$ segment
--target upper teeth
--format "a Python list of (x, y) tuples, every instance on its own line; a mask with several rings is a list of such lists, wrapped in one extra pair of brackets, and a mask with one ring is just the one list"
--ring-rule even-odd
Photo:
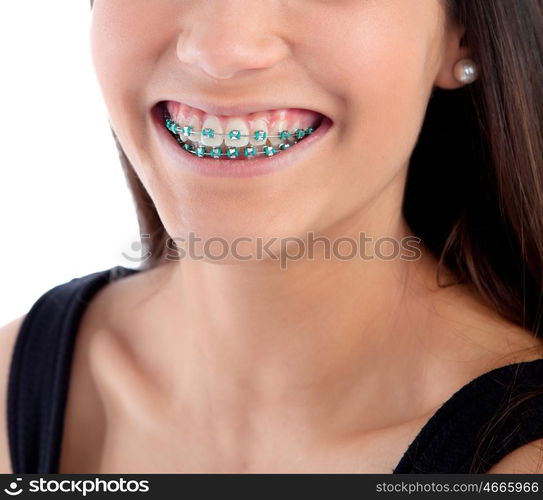
[(323, 116), (312, 110), (292, 108), (276, 109), (251, 113), (244, 115), (222, 115), (207, 113), (179, 102), (167, 101), (164, 103), (166, 115), (174, 122), (182, 125), (180, 133), (184, 139), (196, 142), (209, 148), (224, 146), (229, 147), (263, 146), (270, 145), (276, 147), (288, 140), (294, 140), (299, 129), (305, 130), (309, 127), (315, 126)]

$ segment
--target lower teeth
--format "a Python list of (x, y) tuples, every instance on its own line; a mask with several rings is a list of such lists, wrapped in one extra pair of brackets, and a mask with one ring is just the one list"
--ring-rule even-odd
[[(281, 132), (277, 137), (283, 141), (276, 145), (267, 144), (256, 146), (249, 145), (244, 147), (221, 146), (215, 147), (205, 146), (189, 139), (184, 138), (181, 134), (188, 132), (187, 136), (191, 134), (202, 136), (204, 131), (200, 132), (195, 132), (189, 127), (182, 127), (168, 116), (164, 117), (166, 128), (176, 139), (182, 149), (201, 158), (208, 157), (218, 159), (222, 158), (233, 159), (238, 159), (242, 158), (249, 159), (254, 158), (259, 156), (272, 157), (288, 149), (313, 133), (315, 129), (311, 127), (307, 129), (299, 129), (293, 132), (285, 131)], [(207, 130), (204, 133), (209, 134)]]

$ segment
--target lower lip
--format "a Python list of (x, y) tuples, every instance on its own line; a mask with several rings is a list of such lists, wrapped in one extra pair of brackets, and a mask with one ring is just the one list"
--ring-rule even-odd
[(288, 150), (280, 152), (276, 156), (251, 159), (231, 160), (207, 158), (200, 158), (183, 150), (175, 139), (166, 128), (160, 110), (153, 110), (153, 121), (157, 129), (160, 144), (168, 156), (182, 169), (200, 175), (218, 177), (253, 177), (267, 174), (287, 168), (295, 165), (303, 159), (323, 136), (332, 128), (332, 121), (325, 117), (319, 127), (310, 135), (306, 137)]

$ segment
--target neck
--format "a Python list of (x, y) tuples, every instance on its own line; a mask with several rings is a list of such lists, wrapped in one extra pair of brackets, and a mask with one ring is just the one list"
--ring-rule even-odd
[[(325, 259), (321, 253), (314, 260), (302, 259), (290, 262), (287, 269), (281, 269), (276, 262), (257, 262), (226, 265), (194, 260), (185, 260), (167, 265), (167, 279), (160, 292), (161, 314), (169, 321), (162, 321), (158, 335), (165, 337), (161, 344), (170, 346), (163, 366), (180, 366), (182, 374), (178, 389), (182, 393), (198, 391), (204, 400), (228, 401), (230, 406), (259, 408), (277, 408), (294, 405), (312, 416), (323, 401), (345, 401), (347, 397), (361, 398), (355, 391), (366, 391), (368, 399), (378, 400), (385, 384), (394, 387), (402, 373), (419, 373), (425, 369), (421, 363), (421, 340), (409, 334), (418, 329), (425, 313), (423, 295), (435, 287), (435, 263), (422, 248), (422, 259), (411, 261), (397, 258), (392, 260), (354, 258), (349, 260)], [(401, 218), (373, 233), (374, 240), (385, 235), (399, 241), (410, 232)], [(358, 232), (348, 231), (346, 226), (362, 228), (358, 221), (349, 221), (339, 230), (326, 233), (333, 242), (334, 233), (358, 239)], [(406, 397), (397, 395), (398, 409), (409, 407)]]

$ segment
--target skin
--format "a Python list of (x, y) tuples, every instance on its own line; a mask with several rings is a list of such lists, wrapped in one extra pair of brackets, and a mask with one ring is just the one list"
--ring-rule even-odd
[[(424, 247), (419, 260), (352, 260), (299, 259), (283, 270), (272, 259), (240, 261), (181, 260), (119, 281), (104, 288), (89, 305), (79, 331), (66, 419), (60, 472), (391, 472), (412, 439), (440, 405), (469, 380), (497, 366), (541, 356), (540, 342), (527, 332), (505, 321), (484, 305), (468, 286), (436, 287), (436, 261)], [(257, 3), (250, 0), (207, 1), (149, 0), (96, 0), (92, 26), (92, 55), (113, 127), (127, 155), (154, 202), (169, 235), (185, 238), (190, 231), (204, 239), (219, 235), (229, 241), (239, 236), (270, 238), (303, 237), (310, 231), (329, 237), (367, 235), (401, 238), (411, 233), (400, 211), (407, 169), (433, 88), (458, 89), (452, 67), (470, 51), (460, 44), (463, 28), (448, 19), (440, 0), (273, 0)], [(149, 115), (152, 105), (163, 99), (183, 101), (186, 96), (196, 96), (227, 106), (270, 97), (280, 107), (311, 108), (333, 119), (333, 128), (294, 166), (259, 178), (209, 178), (182, 171), (162, 150)], [(246, 254), (255, 249), (250, 242), (241, 249)]]

